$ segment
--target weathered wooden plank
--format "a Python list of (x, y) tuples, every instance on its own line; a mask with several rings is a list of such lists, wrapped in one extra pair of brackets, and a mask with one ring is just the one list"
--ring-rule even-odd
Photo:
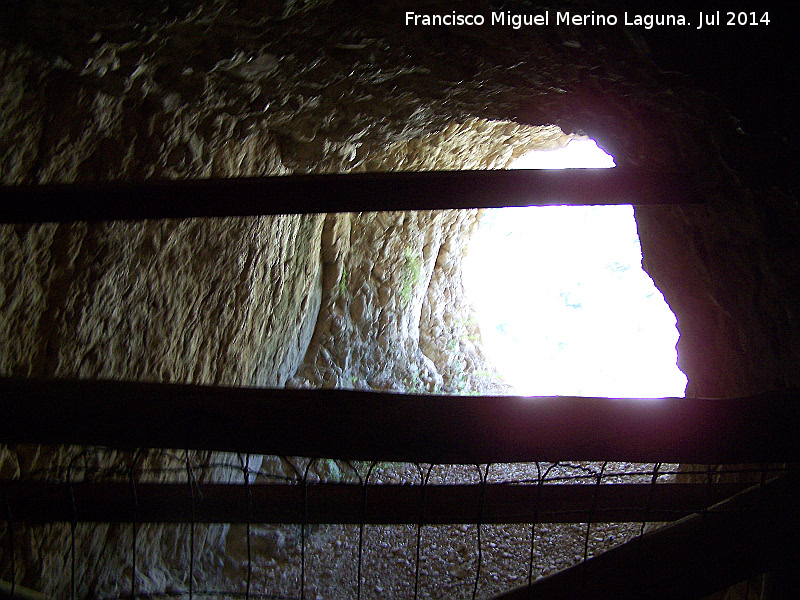
[(11, 583), (0, 579), (0, 599), (21, 600), (51, 600), (51, 598), (35, 590), (30, 589), (17, 584), (12, 585)]
[(272, 177), (132, 182), (0, 187), (0, 222), (31, 222), (239, 216), (334, 212), (487, 208), (493, 207), (551, 205), (678, 204), (703, 203), (703, 194), (691, 173), (659, 172), (617, 167), (611, 169), (448, 171), (299, 175)]
[(288, 390), (106, 381), (0, 379), (0, 442), (97, 445), (125, 449), (149, 447), (194, 449), (374, 461), (462, 464), (576, 460), (595, 461), (660, 462), (694, 464), (799, 462), (800, 456), (800, 406), (797, 390), (786, 390), (727, 400), (676, 398), (649, 400), (570, 397), (467, 397), (406, 395), (339, 390)]
[(569, 569), (498, 596), (495, 600), (699, 600), (757, 574), (776, 569), (793, 568), (796, 573), (797, 541), (800, 537), (800, 514), (797, 510), (800, 494), (797, 480), (793, 478), (782, 479), (749, 489), (701, 514), (692, 516), (622, 545)]
[(32, 480), (0, 482), (0, 497), (7, 501), (16, 521), (30, 523), (59, 522), (131, 522), (298, 523), (365, 524), (560, 523), (671, 521), (701, 510), (744, 489), (747, 484), (659, 484), (652, 487), (647, 484), (560, 485), (510, 484), (460, 485), (402, 485), (321, 483), (307, 484), (252, 484), (248, 486), (231, 484), (177, 484), (106, 482), (58, 483)]

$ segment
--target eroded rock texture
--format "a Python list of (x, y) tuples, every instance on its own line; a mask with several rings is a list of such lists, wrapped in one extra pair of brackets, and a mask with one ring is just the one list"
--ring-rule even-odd
[[(573, 132), (590, 134), (614, 155), (618, 164), (694, 171), (709, 186), (708, 206), (636, 210), (646, 266), (678, 316), (680, 364), (689, 377), (689, 395), (724, 396), (798, 384), (798, 205), (785, 186), (747, 175), (745, 161), (732, 160), (749, 141), (718, 102), (675, 77), (659, 74), (634, 30), (559, 27), (518, 31), (495, 28), (407, 28), (398, 3), (306, 2), (109, 2), (98, 8), (86, 3), (33, 0), (0, 8), (0, 180), (3, 184), (239, 176), (374, 170), (501, 168), (528, 149), (562, 146)], [(236, 385), (335, 387), (441, 393), (503, 392), (504, 386), (479, 374), (491, 368), (483, 355), (460, 280), (461, 257), (479, 215), (475, 212), (369, 213), (169, 221), (0, 225), (0, 375), (106, 378)], [(242, 481), (240, 471), (212, 467), (222, 457), (200, 453), (131, 455), (62, 449), (2, 447), (0, 469), (5, 477), (73, 464), (81, 472), (135, 463), (166, 479), (195, 466), (215, 481)], [(131, 528), (80, 526), (76, 538), (83, 560), (76, 579), (80, 597), (122, 594), (130, 585), (130, 560), (106, 548), (131, 548)], [(71, 538), (68, 526), (17, 530), (17, 580), (57, 597), (68, 597), (71, 583), (65, 557)], [(137, 590), (144, 593), (187, 589), (189, 538), (185, 529), (158, 526), (140, 529)], [(214, 585), (224, 575), (242, 577), (219, 557), (243, 554), (221, 526), (198, 527), (193, 538), (195, 583)], [(297, 548), (291, 533), (268, 530), (258, 538), (278, 556)], [(464, 3), (422, 3), (437, 12), (465, 11)], [(0, 545), (0, 579), (11, 579), (6, 543)], [(283, 473), (287, 465), (265, 458), (271, 473)], [(339, 469), (328, 463), (318, 466), (322, 478)], [(490, 5), (475, 1), (469, 8), (487, 12)]]

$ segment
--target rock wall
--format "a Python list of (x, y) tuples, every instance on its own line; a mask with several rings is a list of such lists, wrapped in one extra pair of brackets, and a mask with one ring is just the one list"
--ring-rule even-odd
[[(391, 212), (327, 215), (322, 241), (323, 276), (323, 306), (306, 360), (289, 386), (340, 387), (382, 391), (406, 391), (422, 393), (504, 393), (510, 389), (495, 378), (475, 374), (490, 370), (479, 344), (470, 342), (479, 336), (461, 281), (461, 263), (469, 236), (478, 223), (478, 211)], [(493, 169), (505, 167), (528, 149), (560, 147), (573, 138), (556, 127), (535, 127), (472, 118), (464, 123), (453, 123), (439, 133), (389, 145), (384, 154), (372, 158), (369, 163), (378, 170)]]
[[(689, 379), (686, 395), (700, 397), (727, 397), (795, 386), (800, 382), (798, 369), (797, 286), (797, 245), (794, 236), (769, 233), (770, 209), (759, 204), (770, 200), (771, 191), (746, 200), (737, 205), (718, 208), (637, 209), (636, 216), (644, 248), (646, 239), (652, 240), (645, 255), (645, 267), (662, 290), (673, 311), (680, 315), (679, 365)], [(790, 214), (790, 218), (797, 223), (797, 214)], [(795, 226), (783, 222), (780, 227)]]
[[(710, 204), (704, 207), (640, 208), (636, 212), (646, 267), (678, 316), (680, 365), (689, 378), (688, 395), (724, 396), (798, 384), (798, 205), (785, 187), (746, 174), (748, 139), (716, 100), (656, 70), (635, 32), (620, 29), (546, 28), (534, 34), (507, 29), (407, 28), (397, 3), (384, 2), (357, 9), (351, 2), (105, 3), (101, 9), (81, 3), (38, 0), (0, 8), (0, 179), (5, 184), (156, 178), (193, 178), (368, 170), (502, 168), (527, 149), (564, 145), (572, 132), (588, 133), (615, 156), (618, 165), (693, 170), (709, 185)], [(259, 218), (0, 226), (0, 374), (19, 376), (94, 377), (239, 385), (344, 387), (421, 392), (480, 393), (503, 391), (503, 385), (478, 373), (488, 370), (460, 281), (460, 261), (479, 214), (473, 211), (289, 216)], [(1, 448), (0, 471), (6, 476), (94, 461), (99, 469), (135, 462), (165, 476), (189, 463), (219, 481), (241, 481), (241, 473), (212, 468), (220, 456), (94, 454), (78, 449)], [(81, 595), (93, 596), (127, 589), (125, 560), (102, 549), (128, 546), (132, 531), (106, 526), (79, 530), (78, 545), (87, 565), (77, 578)], [(16, 564), (23, 583), (65, 597), (70, 583), (62, 565), (69, 529), (52, 527), (17, 532), (25, 558)], [(187, 588), (187, 536), (180, 528), (159, 527), (140, 531), (140, 539), (160, 540), (142, 549), (138, 589), (154, 592)], [(197, 581), (216, 576), (226, 541), (226, 527), (197, 530)], [(436, 2), (437, 11), (465, 10), (463, 4)], [(1, 554), (0, 578), (9, 580), (9, 559)]]
[[(273, 218), (57, 224), (1, 228), (4, 259), (2, 264), (3, 292), (8, 303), (1, 322), (5, 349), (0, 367), (6, 375), (128, 379), (181, 382), (282, 385), (301, 361), (320, 307), (321, 271), (319, 247), (323, 216), (283, 216)], [(288, 323), (278, 324), (278, 315), (290, 316)]]

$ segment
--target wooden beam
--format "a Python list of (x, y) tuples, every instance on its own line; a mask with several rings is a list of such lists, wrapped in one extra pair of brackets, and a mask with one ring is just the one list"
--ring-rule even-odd
[(17, 584), (13, 585), (9, 582), (0, 580), (0, 599), (19, 600), (51, 600), (51, 598), (37, 591), (21, 586)]
[(686, 204), (703, 202), (703, 191), (690, 173), (651, 172), (634, 168), (618, 167), (611, 169), (445, 171), (304, 175), (246, 178), (11, 186), (0, 186), (0, 222), (35, 222), (241, 216), (333, 212), (452, 209), (547, 205)]
[(800, 514), (797, 510), (800, 492), (797, 479), (785, 477), (762, 486), (756, 486), (703, 512), (645, 535), (562, 572), (497, 596), (495, 600), (699, 600), (757, 574), (786, 567), (797, 555), (797, 542), (800, 537)]
[(749, 484), (662, 484), (542, 485), (524, 484), (448, 485), (403, 485), (319, 483), (309, 484), (252, 484), (248, 486), (232, 484), (175, 484), (112, 482), (79, 482), (71, 483), (35, 481), (0, 481), (0, 498), (7, 502), (16, 521), (28, 523), (61, 522), (145, 522), (188, 523), (193, 521), (211, 523), (296, 523), (365, 524), (562, 523), (671, 521), (699, 511), (744, 489)]
[(726, 400), (678, 398), (651, 400), (563, 397), (546, 398), (425, 396), (337, 390), (288, 390), (106, 381), (0, 379), (0, 442), (97, 445), (125, 449), (148, 447), (177, 448), (374, 461), (462, 464), (578, 460), (593, 461), (661, 462), (691, 464), (800, 462), (800, 400), (797, 390), (785, 390)]

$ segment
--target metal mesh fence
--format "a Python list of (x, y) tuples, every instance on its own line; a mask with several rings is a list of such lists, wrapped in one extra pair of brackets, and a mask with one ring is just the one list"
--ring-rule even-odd
[[(0, 483), (4, 527), (0, 563), (9, 596), (17, 596), (31, 537), (47, 541), (38, 558), (48, 562), (42, 578), (62, 582), (49, 586), (67, 597), (140, 598), (144, 597), (326, 599), (409, 598), (491, 598), (587, 562), (614, 547), (634, 543), (665, 522), (707, 512), (724, 499), (752, 485), (763, 485), (789, 469), (775, 465), (739, 466), (573, 462), (462, 465), (352, 462), (322, 459), (168, 450), (117, 451), (99, 447), (46, 448), (15, 446), (21, 464), (27, 455), (30, 468)], [(170, 576), (160, 582), (152, 545), (161, 545), (160, 557)]]

